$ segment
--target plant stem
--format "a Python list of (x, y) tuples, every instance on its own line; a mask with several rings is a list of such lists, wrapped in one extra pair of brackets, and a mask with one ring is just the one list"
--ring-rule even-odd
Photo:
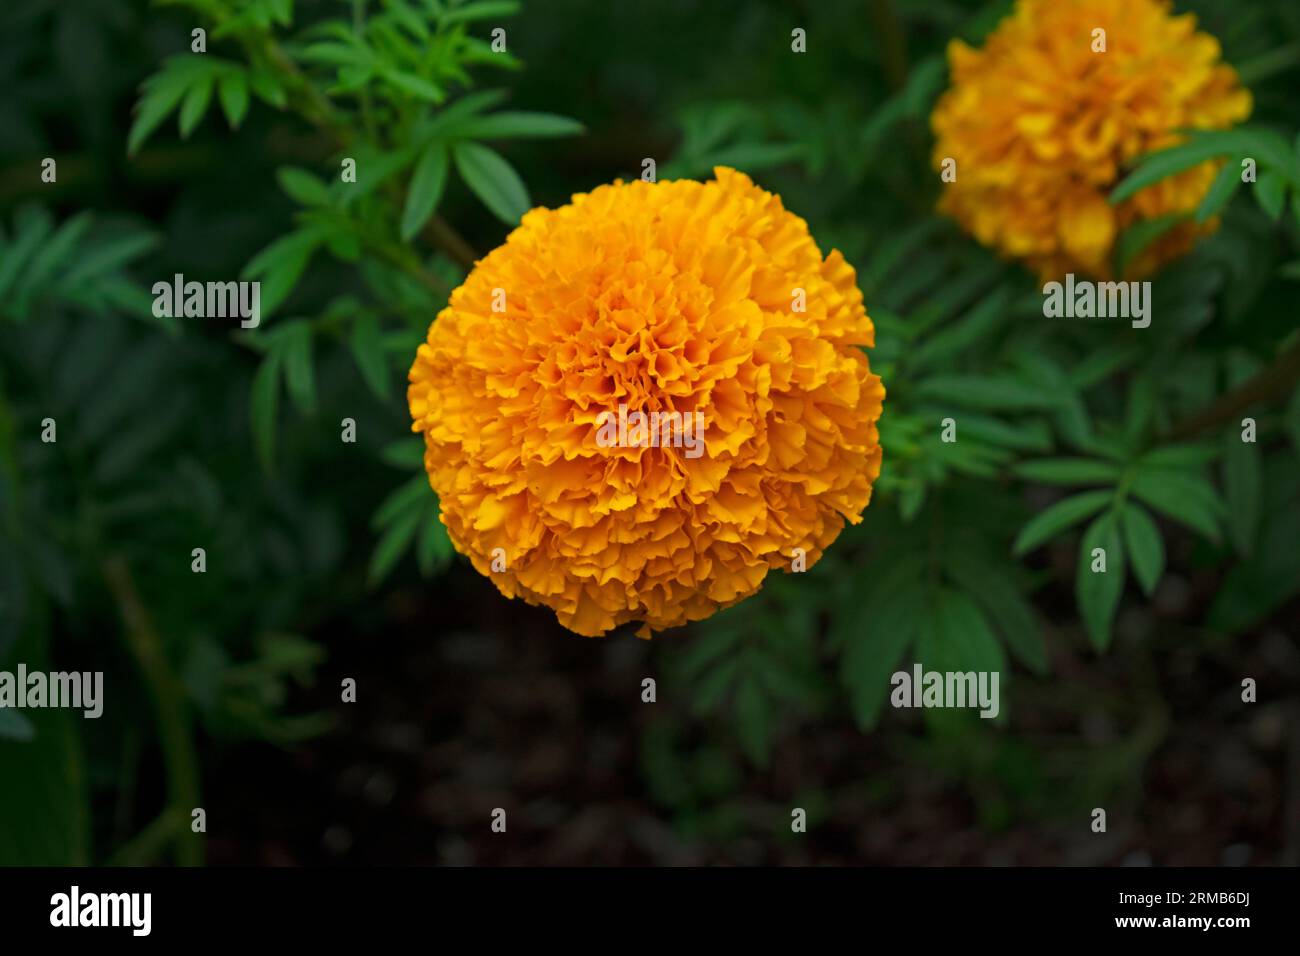
[(166, 845), (185, 830), (188, 817), (178, 808), (169, 806), (154, 820), (124, 845), (119, 848), (107, 862), (108, 866), (140, 866), (154, 864)]
[(434, 215), (425, 229), (427, 235), (455, 261), (466, 269), (472, 269), (479, 258), (472, 246), (448, 223), (439, 216)]
[[(369, 90), (363, 86), (360, 92), (360, 101), (363, 124), (367, 134), (371, 139), (375, 139), (375, 128), (371, 98)], [(363, 39), (366, 20), (366, 0), (352, 0), (352, 34), (359, 40)]]
[(891, 0), (872, 0), (869, 8), (879, 42), (883, 69), (890, 86), (895, 90), (901, 89), (906, 83), (908, 70), (905, 38), (895, 10)]
[[(310, 122), (329, 134), (339, 146), (346, 148), (351, 145), (353, 138), (351, 131), (330, 99), (322, 94), (278, 43), (268, 35), (245, 39), (251, 56), (259, 54), (286, 78), (288, 84), (300, 101), (299, 112)], [(465, 268), (472, 268), (479, 258), (468, 242), (446, 221), (435, 213), (425, 228), (425, 234), (433, 244)], [(254, 45), (254, 39), (262, 41)]]
[(1188, 438), (1202, 431), (1227, 422), (1254, 404), (1279, 398), (1293, 388), (1300, 379), (1300, 337), (1277, 356), (1271, 365), (1234, 389), (1220, 396), (1213, 404), (1175, 425), (1164, 438), (1165, 443)]
[[(128, 647), (141, 671), (153, 700), (167, 776), (167, 810), (164, 815), (179, 815), (182, 821), (189, 819), (192, 810), (199, 807), (200, 795), (198, 764), (182, 685), (173, 672), (164, 652), (162, 641), (150, 614), (139, 594), (125, 558), (114, 555), (103, 561), (102, 573), (122, 618)], [(195, 866), (203, 863), (203, 846), (199, 836), (183, 824), (176, 833), (177, 862), (184, 866)]]
[[(895, 93), (899, 93), (907, 84), (909, 69), (906, 36), (892, 0), (871, 0), (870, 13), (881, 54), (881, 66), (887, 83)], [(926, 158), (923, 138), (915, 120), (909, 117), (903, 121), (903, 134), (912, 153), (924, 167)], [(909, 191), (909, 197), (919, 197), (916, 193)]]

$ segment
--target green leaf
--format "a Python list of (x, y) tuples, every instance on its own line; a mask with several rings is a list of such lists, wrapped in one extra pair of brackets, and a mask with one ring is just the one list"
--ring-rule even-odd
[(1156, 410), (1157, 395), (1155, 378), (1150, 375), (1139, 375), (1133, 377), (1130, 382), (1123, 424), (1123, 434), (1129, 445), (1139, 445), (1142, 437), (1146, 434)]
[(425, 442), (419, 438), (405, 438), (393, 442), (387, 445), (381, 450), (380, 459), (385, 463), (402, 470), (408, 470), (421, 467), (423, 463), (425, 450)]
[(137, 233), (133, 232), (101, 243), (79, 253), (71, 268), (62, 277), (62, 282), (71, 287), (77, 287), (91, 279), (115, 272), (158, 246), (158, 236), (152, 233)]
[(346, 219), (337, 219), (331, 218), (327, 226), (326, 246), (333, 255), (342, 261), (356, 263), (362, 254), (361, 238), (354, 230), (354, 224)]
[(118, 355), (111, 374), (98, 379), (99, 392), (95, 402), (88, 403), (77, 424), (77, 431), (97, 444), (120, 433), (114, 426), (120, 427), (134, 415), (151, 415), (152, 390), (157, 382), (164, 381), (174, 358), (172, 351), (161, 338), (151, 337), (147, 343)]
[(374, 53), (366, 47), (358, 43), (318, 42), (307, 46), (301, 51), (300, 58), (308, 62), (326, 64), (338, 67), (349, 67), (369, 69), (375, 66), (376, 60)]
[(260, 319), (264, 320), (284, 302), (296, 286), (310, 260), (313, 249), (309, 247), (300, 247), (275, 270), (270, 272), (261, 280)]
[(1209, 443), (1196, 443), (1165, 446), (1150, 451), (1141, 456), (1139, 460), (1140, 465), (1158, 468), (1172, 468), (1176, 469), (1194, 467), (1203, 465), (1219, 457), (1220, 449)]
[(1063, 531), (1107, 507), (1114, 499), (1114, 492), (1101, 490), (1082, 493), (1055, 503), (1029, 521), (1019, 534), (1013, 546), (1013, 554), (1022, 555), (1040, 546)]
[(1141, 355), (1141, 351), (1130, 346), (1101, 347), (1089, 350), (1089, 354), (1071, 368), (1068, 377), (1070, 384), (1077, 389), (1087, 389), (1107, 379), (1117, 372), (1133, 364)]
[(899, 513), (905, 523), (910, 523), (919, 513), (925, 502), (927, 487), (922, 481), (912, 481), (902, 487), (899, 493)]
[(917, 641), (916, 660), (927, 670), (994, 672), (1001, 674), (1006, 668), (1005, 654), (983, 615), (973, 601), (962, 592), (942, 588), (925, 616)]
[(436, 209), (445, 187), (449, 163), (448, 151), (442, 142), (435, 142), (425, 149), (418, 160), (413, 173), (401, 220), (401, 235), (404, 240), (409, 240), (419, 233)]
[(1060, 403), (1056, 396), (1024, 383), (1010, 375), (951, 374), (931, 377), (919, 383), (918, 393), (925, 398), (950, 402), (958, 408), (1017, 411), (1053, 408)]
[(49, 213), (42, 206), (24, 207), (15, 218), (16, 235), (12, 243), (7, 246), (0, 257), (0, 313), (7, 311), (2, 303), (9, 298), (9, 289), (19, 277), (26, 275), (30, 257), (42, 248), (46, 238), (54, 228), (54, 223)]
[(1197, 209), (1193, 220), (1198, 224), (1202, 224), (1219, 213), (1233, 197), (1242, 184), (1240, 168), (1234, 162), (1226, 162), (1219, 171)]
[[(738, 628), (716, 622), (703, 628), (704, 633), (679, 660), (680, 673), (692, 684), (690, 705), (694, 713), (702, 715), (714, 712), (739, 670), (740, 659), (737, 653), (743, 647), (745, 634)], [(720, 618), (724, 623), (729, 618)]]
[(387, 528), (373, 552), (368, 573), (368, 582), (372, 588), (382, 582), (392, 570), (410, 545), (420, 527), (422, 521), (427, 519), (427, 512), (423, 509), (413, 507), (397, 517)]
[(304, 320), (297, 320), (285, 326), (276, 342), (282, 343), (285, 357), (285, 379), (291, 399), (302, 414), (309, 415), (314, 412), (316, 398), (312, 347), (313, 333), (311, 324)]
[(469, 117), (474, 116), (496, 105), (504, 100), (508, 94), (503, 90), (485, 90), (466, 95), (456, 100), (442, 109), (431, 119), (422, 120), (416, 125), (413, 140), (423, 146), (434, 136), (447, 136), (449, 131)]
[[(945, 363), (984, 340), (1007, 315), (1010, 296), (1006, 286), (998, 286), (986, 295), (956, 321), (948, 322), (943, 330), (915, 348), (908, 351), (906, 360), (909, 368), (924, 369), (932, 365)], [(932, 301), (926, 306), (941, 318), (945, 310), (935, 306)], [(985, 273), (975, 273), (982, 290), (986, 277)]]
[(256, 255), (242, 270), (241, 279), (261, 278), (260, 313), (264, 321), (291, 293), (305, 270), (316, 248), (325, 237), (320, 231), (300, 230), (277, 239)]
[(1011, 569), (960, 548), (948, 550), (945, 556), (945, 568), (955, 584), (982, 608), (983, 612), (994, 622), (1012, 653), (1022, 664), (1038, 674), (1046, 674), (1048, 663), (1046, 645), (1032, 605), (1022, 596)]
[(581, 123), (568, 117), (542, 112), (514, 111), (501, 111), (488, 115), (471, 117), (445, 128), (445, 134), (449, 136), (480, 139), (517, 138), (543, 138), (573, 136), (584, 132), (585, 128)]
[(306, 170), (294, 167), (281, 167), (277, 172), (277, 179), (285, 193), (302, 205), (311, 206), (329, 206), (331, 202), (331, 193), (323, 181)]
[(486, 19), (505, 18), (518, 14), (521, 5), (515, 0), (480, 0), (452, 8), (439, 16), (439, 20), (442, 25), (449, 26), (453, 24)]
[(1300, 539), (1300, 486), (1295, 482), (1295, 458), (1269, 455), (1265, 457), (1266, 481), (1265, 513), (1270, 517), (1263, 525), (1254, 553), (1228, 570), (1207, 615), (1208, 626), (1219, 633), (1236, 634), (1261, 625), (1285, 606), (1300, 590), (1300, 549), (1295, 545)]
[(1157, 511), (1200, 532), (1215, 542), (1220, 541), (1219, 520), (1222, 513), (1222, 504), (1212, 486), (1199, 474), (1168, 468), (1143, 468), (1137, 474), (1130, 488), (1131, 493)]
[(691, 703), (695, 714), (702, 715), (714, 713), (722, 703), (723, 699), (736, 680), (736, 675), (740, 673), (740, 661), (734, 658), (730, 661), (724, 661), (706, 672), (695, 686)]
[(515, 171), (499, 154), (479, 144), (462, 142), (453, 145), (453, 156), (458, 172), (470, 188), (499, 219), (511, 226), (515, 226), (531, 206), (526, 187)]
[(1148, 154), (1131, 173), (1112, 192), (1108, 200), (1113, 204), (1119, 204), (1130, 198), (1142, 189), (1168, 177), (1189, 169), (1211, 159), (1243, 151), (1250, 139), (1241, 131), (1200, 131), (1186, 143)]
[(263, 70), (253, 70), (248, 77), (250, 87), (253, 93), (269, 105), (279, 109), (284, 109), (287, 105), (287, 95), (278, 76), (272, 72)]
[(1119, 513), (1125, 543), (1133, 564), (1135, 576), (1147, 597), (1153, 593), (1163, 573), (1166, 559), (1163, 540), (1154, 521), (1142, 506), (1133, 502), (1127, 502)]
[[(964, 411), (960, 414), (960, 436), (973, 438), (990, 445), (1026, 452), (1048, 452), (1051, 448), (1052, 442), (1050, 428), (1043, 420), (1022, 420), (1011, 424), (994, 417), (974, 412)], [(940, 410), (927, 416), (935, 420), (945, 417)]]
[(415, 97), (433, 103), (441, 103), (445, 98), (445, 91), (435, 83), (427, 79), (412, 73), (393, 69), (386, 69), (381, 72), (385, 80), (398, 89)]
[(134, 155), (153, 132), (180, 102), (197, 78), (206, 75), (210, 83), (209, 64), (199, 55), (186, 55), (169, 58), (160, 71), (149, 78), (143, 86), (143, 94), (136, 107), (136, 115), (128, 135), (128, 155)]
[[(401, 2), (393, 2), (386, 3), (386, 12), (397, 20), (408, 31), (422, 42), (429, 43), (433, 41), (433, 34), (423, 12), (418, 13), (406, 6)], [(436, 4), (430, 4), (434, 11), (438, 9)]]
[(93, 473), (96, 479), (105, 484), (113, 484), (138, 471), (150, 455), (158, 451), (184, 423), (189, 404), (189, 396), (181, 396), (151, 414), (136, 418), (127, 432), (105, 446), (96, 463)]
[(1014, 352), (1013, 359), (1026, 385), (1053, 399), (1053, 417), (1056, 428), (1068, 442), (1076, 447), (1092, 451), (1093, 438), (1091, 420), (1078, 388), (1072, 384), (1069, 378), (1058, 364), (1040, 351), (1023, 348)]
[(1254, 185), (1254, 193), (1258, 204), (1265, 213), (1274, 221), (1278, 221), (1284, 209), (1287, 185), (1284, 177), (1278, 171), (1269, 170), (1260, 173), (1257, 181)]
[(223, 73), (220, 77), (218, 91), (221, 105), (231, 129), (238, 129), (247, 113), (250, 100), (249, 84), (247, 76), (241, 68)]
[(1261, 514), (1261, 499), (1263, 483), (1259, 447), (1256, 443), (1242, 441), (1239, 429), (1234, 425), (1227, 431), (1224, 445), (1223, 472), (1229, 535), (1238, 552), (1247, 557), (1252, 554), (1258, 537)]
[(701, 158), (698, 162), (704, 167), (700, 172), (711, 172), (716, 166), (725, 166), (749, 172), (772, 168), (803, 157), (807, 152), (807, 145), (800, 143), (736, 143), (724, 147)]
[(1300, 44), (1293, 43), (1287, 46), (1278, 47), (1265, 52), (1237, 65), (1238, 79), (1245, 85), (1253, 87), (1273, 75), (1293, 69), (1300, 64)]
[(91, 213), (82, 211), (65, 222), (46, 243), (36, 250), (25, 267), (17, 286), (17, 310), (20, 314), (25, 312), (29, 305), (47, 291), (48, 285), (63, 266), (68, 266), (91, 223)]
[(851, 707), (858, 726), (865, 732), (875, 726), (889, 690), (889, 679), (915, 637), (925, 604), (923, 587), (918, 581), (912, 580), (889, 592), (879, 606), (854, 621), (841, 658), (841, 676), (848, 690)]
[(404, 149), (393, 152), (378, 152), (367, 146), (359, 146), (350, 157), (356, 162), (356, 183), (348, 183), (338, 180), (333, 188), (340, 196), (343, 203), (354, 201), (369, 194), (414, 162), (416, 155), (413, 149)]
[(278, 351), (273, 351), (264, 358), (253, 379), (250, 402), (251, 425), (258, 454), (264, 468), (269, 472), (273, 465), (275, 437), (280, 389), (281, 355)]
[(428, 476), (422, 471), (406, 481), (387, 496), (371, 518), (371, 526), (376, 530), (394, 523), (405, 513), (422, 511), (434, 494), (430, 486)]
[(181, 137), (186, 139), (202, 119), (211, 100), (214, 87), (214, 77), (209, 74), (200, 78), (190, 86), (182, 103), (179, 118), (179, 126)]
[[(1076, 591), (1080, 613), (1094, 647), (1099, 651), (1105, 650), (1111, 641), (1113, 620), (1122, 594), (1125, 575), (1125, 555), (1114, 512), (1107, 512), (1090, 525), (1081, 542), (1077, 572)], [(1105, 549), (1105, 571), (1093, 571), (1093, 551), (1098, 548)]]
[(1180, 224), (1188, 220), (1189, 214), (1185, 212), (1165, 214), (1148, 219), (1139, 220), (1122, 232), (1116, 244), (1115, 261), (1116, 270), (1120, 275), (1124, 275), (1130, 263), (1152, 244)]
[(423, 576), (430, 577), (439, 568), (443, 566), (449, 561), (454, 550), (444, 526), (437, 516), (437, 511), (435, 507), (431, 518), (423, 526), (417, 546), (417, 562)]
[(379, 321), (372, 315), (362, 315), (353, 324), (349, 339), (350, 348), (364, 379), (375, 395), (381, 399), (387, 399), (391, 392), (391, 370), (383, 348), (383, 343)]
[(1118, 481), (1121, 471), (1118, 465), (1106, 461), (1078, 458), (1055, 458), (1022, 462), (1012, 467), (1016, 474), (1031, 481), (1060, 485), (1095, 484), (1113, 484)]

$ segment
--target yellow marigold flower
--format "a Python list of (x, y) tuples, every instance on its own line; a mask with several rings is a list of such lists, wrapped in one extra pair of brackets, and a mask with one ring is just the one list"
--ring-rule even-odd
[[(852, 268), (836, 250), (824, 259), (803, 221), (740, 172), (718, 167), (715, 181), (617, 182), (574, 197), (570, 206), (531, 210), (503, 244), (479, 262), (436, 319), (411, 368), (408, 398), (414, 429), (425, 436), (425, 464), (451, 540), (506, 595), (553, 608), (563, 626), (592, 637), (630, 620), (644, 622), (640, 635), (703, 618), (754, 593), (772, 568), (791, 570), (795, 549), (803, 549), (809, 567), (848, 522), (858, 523), (882, 464), (876, 424), (885, 392), (862, 349), (875, 339)], [(629, 418), (635, 413), (702, 417), (703, 440), (692, 449), (633, 435), (613, 446), (599, 435), (614, 413)]]
[[(1215, 37), (1196, 31), (1193, 15), (1172, 16), (1168, 0), (1021, 0), (978, 51), (957, 40), (947, 48), (952, 82), (931, 116), (936, 142), (932, 161), (941, 169), (945, 157), (956, 160), (956, 181), (946, 184), (940, 206), (983, 243), (1026, 262), (1045, 279), (1073, 272), (1109, 278), (1116, 236), (1137, 221), (1195, 210), (1219, 167), (1211, 161), (1149, 187), (1114, 208), (1106, 200), (1128, 163), (1145, 152), (1178, 144), (1180, 129), (1224, 129), (1248, 117), (1253, 102), (1231, 66), (1220, 62), (1221, 48)], [(1214, 222), (1198, 227), (1189, 221), (1178, 225), (1136, 259), (1128, 271), (1140, 276), (1188, 250), (1198, 234), (1216, 227)], [(1093, 52), (1102, 36), (1104, 30), (1105, 52)]]

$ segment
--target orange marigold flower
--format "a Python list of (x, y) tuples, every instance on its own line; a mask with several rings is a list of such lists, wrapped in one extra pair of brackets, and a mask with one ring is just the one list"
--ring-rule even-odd
[[(1194, 211), (1206, 192), (1220, 164), (1210, 161), (1146, 188), (1114, 208), (1106, 200), (1126, 164), (1146, 152), (1178, 144), (1180, 129), (1224, 129), (1248, 117), (1253, 102), (1231, 66), (1222, 63), (1220, 45), (1213, 36), (1197, 31), (1193, 15), (1172, 16), (1168, 0), (1021, 0), (978, 51), (957, 40), (947, 48), (952, 84), (933, 111), (934, 165), (941, 170), (946, 157), (956, 160), (956, 181), (946, 184), (940, 207), (983, 243), (1026, 262), (1046, 280), (1072, 271), (1110, 278), (1112, 251), (1118, 234), (1137, 221)], [(1179, 224), (1141, 254), (1128, 271), (1138, 277), (1187, 251), (1198, 235), (1217, 226), (1213, 221), (1200, 227), (1189, 221)]]
[[(574, 197), (570, 206), (531, 210), (503, 244), (479, 262), (436, 319), (411, 368), (408, 398), (414, 429), (425, 436), (425, 464), (451, 540), (506, 595), (549, 606), (568, 629), (593, 637), (628, 621), (644, 621), (641, 634), (701, 619), (756, 592), (771, 568), (790, 569), (799, 548), (809, 566), (867, 504), (882, 461), (876, 425), (885, 391), (862, 349), (875, 339), (852, 268), (836, 250), (824, 259), (803, 221), (740, 172), (718, 167), (715, 181), (617, 182)], [(702, 417), (703, 443), (690, 448), (636, 436), (613, 445), (599, 434), (610, 416), (637, 413)]]

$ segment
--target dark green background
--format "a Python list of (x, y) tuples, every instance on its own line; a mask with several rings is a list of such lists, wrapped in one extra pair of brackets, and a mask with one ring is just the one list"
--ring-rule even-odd
[[(1243, 190), (1216, 238), (1157, 276), (1154, 328), (1044, 323), (1034, 278), (993, 258), (932, 213), (938, 185), (929, 163), (928, 111), (947, 78), (941, 53), (950, 37), (980, 38), (1009, 5), (948, 2), (535, 2), (502, 22), (520, 71), (470, 67), (476, 88), (507, 89), (507, 107), (569, 115), (587, 128), (580, 137), (490, 141), (519, 172), (535, 203), (551, 206), (657, 159), (660, 177), (705, 176), (716, 161), (750, 172), (856, 266), (879, 337), (872, 366), (886, 378), (885, 470), (868, 513), (807, 576), (781, 576), (740, 607), (647, 644), (622, 631), (595, 641), (565, 633), (548, 611), (507, 601), (439, 540), (396, 542), (374, 518), (392, 492), (420, 475), (405, 440), (404, 370), (439, 304), (382, 271), (323, 252), (255, 337), (215, 320), (182, 320), (174, 335), (148, 319), (146, 290), (157, 279), (233, 280), (257, 253), (292, 229), (298, 206), (276, 179), (284, 165), (333, 176), (335, 144), (297, 112), (255, 101), (236, 132), (216, 106), (184, 140), (172, 114), (133, 157), (125, 147), (141, 83), (187, 46), (193, 10), (126, 0), (8, 0), (0, 20), (0, 664), (105, 671), (106, 714), (97, 722), (47, 710), (0, 722), (0, 863), (667, 863), (1294, 864), (1300, 860), (1300, 561), (1295, 380), (1248, 410), (1260, 421), (1260, 447), (1241, 460), (1228, 419), (1198, 433), (1188, 480), (1214, 489), (1218, 540), (1157, 514), (1168, 567), (1151, 596), (1128, 579), (1100, 650), (1080, 617), (1075, 581), (1081, 528), (1065, 529), (1023, 558), (1011, 554), (1022, 527), (1070, 490), (1017, 471), (1023, 460), (1082, 455), (1081, 434), (1137, 455), (1166, 444), (1171, 429), (1294, 350), (1300, 212), (1271, 219)], [(920, 629), (963, 666), (962, 632), (932, 619), (934, 606), (973, 613), (1004, 668), (1003, 721), (881, 709), (885, 681)], [(1192, 3), (1252, 84), (1258, 122), (1293, 140), (1299, 127), (1300, 11), (1288, 0)], [(299, 317), (312, 327), (310, 389), (299, 365), (272, 408), (254, 394), (267, 336)], [(437, 210), (481, 255), (508, 231), (455, 176)], [(349, 345), (360, 301), (384, 331), (387, 391), (367, 383)], [(459, 281), (460, 266), (420, 237), (407, 245), (439, 283)], [(351, 23), (351, 4), (297, 1), (292, 31), (332, 16)], [(940, 413), (984, 425), (954, 449), (936, 442)], [(117, 272), (76, 282), (78, 264), (135, 247)], [(209, 53), (240, 61), (236, 42), (211, 39)], [(207, 810), (206, 838), (189, 833), (191, 807)], [(808, 810), (809, 833), (790, 833), (791, 807)], [(1242, 677), (1259, 681), (1259, 703), (1240, 703)], [(508, 835), (489, 833), (494, 807), (509, 811)], [(190, 550), (207, 548), (208, 573), (190, 573)], [(808, 53), (790, 53), (791, 28), (807, 29)], [(84, 233), (57, 232), (85, 210), (94, 214)], [(355, 418), (358, 443), (340, 443), (338, 421)], [(58, 159), (57, 184), (39, 181), (43, 157)], [(39, 442), (44, 417), (58, 420), (58, 444)], [(358, 680), (358, 703), (339, 702), (343, 679)], [(645, 676), (658, 679), (658, 702), (640, 702)], [(1110, 814), (1106, 835), (1088, 828), (1097, 806)], [(950, 568), (951, 555), (977, 567), (971, 579)], [(899, 582), (941, 587), (923, 600)], [(428, 513), (432, 494), (404, 502)], [(42, 237), (17, 259), (23, 235)]]

